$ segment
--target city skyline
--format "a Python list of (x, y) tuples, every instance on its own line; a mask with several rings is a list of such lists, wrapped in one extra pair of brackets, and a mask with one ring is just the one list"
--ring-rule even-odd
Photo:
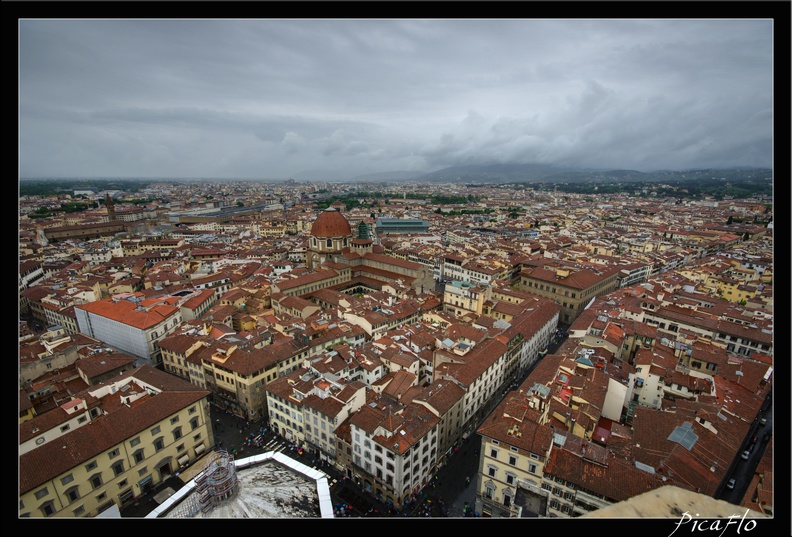
[(391, 172), (429, 173), (446, 167), (477, 164), (538, 164), (572, 168), (651, 170), (773, 166), (773, 19), (577, 19), (470, 19), (72, 20), (19, 19), (19, 177), (219, 177), (284, 179), (314, 173), (327, 180), (350, 179), (360, 175)]
[[(378, 499), (415, 518), (429, 512), (410, 502), (416, 492), (437, 506), (441, 480), (447, 509), (430, 516), (471, 516), (471, 508), (485, 518), (582, 518), (670, 485), (722, 502), (723, 508), (778, 516), (772, 485), (775, 474), (772, 400), (776, 364), (773, 245), (776, 227), (768, 195), (741, 200), (691, 199), (661, 193), (660, 186), (603, 196), (483, 185), (438, 185), (436, 202), (397, 196), (370, 196), (369, 204), (317, 212), (338, 188), (306, 189), (297, 182), (280, 185), (176, 182), (147, 185), (144, 195), (118, 192), (117, 204), (71, 212), (50, 195), (20, 198), (20, 421), (20, 517), (147, 516), (162, 490), (188, 491), (183, 465), (200, 470), (204, 454), (218, 447), (256, 455), (237, 424), (266, 417), (276, 440), (307, 449), (306, 464), (318, 453), (355, 486), (357, 515)], [(123, 390), (132, 379), (115, 370), (134, 364), (154, 366), (127, 369), (139, 385), (171, 387), (171, 391)], [(208, 398), (193, 411), (194, 400), (171, 408), (168, 393)], [(427, 221), (427, 228), (384, 225), (392, 218)], [(245, 202), (247, 215), (220, 209), (224, 200)], [(232, 420), (215, 431), (211, 403)], [(712, 519), (712, 508), (696, 500), (696, 512)], [(467, 439), (471, 459), (453, 451)], [(94, 384), (65, 367), (93, 373)], [(333, 505), (350, 500), (336, 487)], [(129, 405), (119, 404), (120, 398), (142, 396)], [(86, 414), (83, 424), (65, 408)], [(95, 472), (85, 471), (91, 460), (99, 461)], [(72, 490), (57, 486), (73, 478)], [(449, 484), (448, 469), (460, 478)]]

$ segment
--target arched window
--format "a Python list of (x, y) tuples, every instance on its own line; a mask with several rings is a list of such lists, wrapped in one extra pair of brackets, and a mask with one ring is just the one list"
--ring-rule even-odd
[(65, 491), (65, 494), (68, 499), (70, 503), (72, 503), (80, 499), (79, 486), (75, 485), (75, 486), (71, 487)]
[(43, 514), (47, 517), (53, 515), (56, 511), (53, 500), (49, 500), (43, 504), (39, 508)]

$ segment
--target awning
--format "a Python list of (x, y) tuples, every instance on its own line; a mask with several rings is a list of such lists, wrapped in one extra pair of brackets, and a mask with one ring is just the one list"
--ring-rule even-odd
[(202, 442), (201, 444), (195, 447), (195, 451), (196, 455), (199, 455), (204, 452), (205, 448), (205, 446)]
[(184, 456), (178, 459), (179, 466), (186, 465), (189, 460), (189, 456), (187, 455)]

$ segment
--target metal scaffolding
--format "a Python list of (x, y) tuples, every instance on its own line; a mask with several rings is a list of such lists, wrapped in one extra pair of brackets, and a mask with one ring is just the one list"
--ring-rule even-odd
[(224, 501), (234, 497), (237, 493), (240, 485), (237, 475), (234, 457), (225, 450), (217, 450), (210, 454), (201, 472), (196, 476), (194, 481), (196, 485), (195, 491), (190, 495), (190, 499), (180, 508), (177, 517), (192, 517), (199, 511), (206, 513)]

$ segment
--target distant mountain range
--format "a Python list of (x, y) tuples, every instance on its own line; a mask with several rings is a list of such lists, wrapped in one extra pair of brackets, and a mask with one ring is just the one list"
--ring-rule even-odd
[(494, 164), (490, 165), (473, 165), (449, 167), (426, 174), (413, 172), (397, 171), (356, 176), (345, 180), (352, 182), (368, 182), (417, 181), (431, 183), (492, 183), (496, 184), (538, 182), (564, 183), (601, 182), (607, 183), (622, 182), (668, 182), (720, 179), (727, 181), (732, 180), (768, 180), (772, 178), (772, 170), (768, 168), (746, 168), (675, 170), (663, 170), (647, 172), (621, 169), (607, 170), (596, 170), (564, 167), (536, 164)]
[[(598, 182), (606, 183), (671, 182), (705, 180), (744, 181), (759, 181), (766, 182), (772, 180), (772, 170), (768, 168), (718, 168), (679, 170), (662, 170), (646, 172), (623, 169), (602, 170), (586, 169), (537, 164), (490, 164), (479, 165), (453, 166), (428, 173), (401, 171), (390, 171), (349, 176), (334, 170), (306, 170), (285, 178), (267, 178), (258, 180), (279, 182), (288, 179), (300, 181), (357, 183), (366, 182), (376, 183), (397, 182), (502, 184), (509, 183), (575, 183)], [(53, 181), (118, 181), (181, 180), (177, 177), (145, 178), (136, 177), (128, 178), (121, 177), (100, 179), (92, 178), (20, 178), (20, 182)], [(193, 179), (194, 180), (256, 180), (256, 178), (215, 178)]]
[(474, 182), (497, 183), (540, 181), (546, 181), (550, 178), (570, 173), (581, 173), (580, 169), (537, 164), (490, 164), (488, 165), (476, 165), (454, 166), (423, 175), (417, 179), (427, 182)]

